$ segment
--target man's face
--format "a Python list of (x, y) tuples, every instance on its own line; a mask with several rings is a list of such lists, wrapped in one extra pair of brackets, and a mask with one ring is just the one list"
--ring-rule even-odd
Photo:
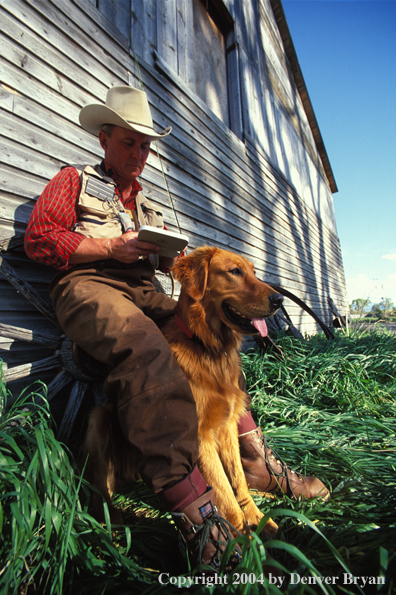
[(107, 162), (120, 177), (126, 180), (132, 180), (141, 175), (147, 160), (149, 153), (151, 138), (138, 132), (116, 126), (112, 130), (110, 137), (103, 131), (99, 131), (99, 138), (101, 145), (105, 152), (105, 158)]

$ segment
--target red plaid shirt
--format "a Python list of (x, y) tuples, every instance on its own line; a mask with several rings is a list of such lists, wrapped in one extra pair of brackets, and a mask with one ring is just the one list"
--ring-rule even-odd
[[(80, 176), (74, 167), (66, 167), (59, 172), (48, 184), (37, 201), (30, 218), (25, 236), (25, 250), (28, 256), (33, 259), (61, 270), (69, 269), (69, 259), (84, 238), (82, 234), (72, 231), (78, 220), (79, 214), (78, 199), (81, 188)], [(115, 191), (122, 201), (126, 209), (135, 210), (135, 197), (142, 188), (138, 181), (134, 180), (132, 191), (128, 199), (123, 199), (118, 185)], [(101, 166), (105, 170), (107, 175), (117, 183), (117, 176), (103, 160)]]

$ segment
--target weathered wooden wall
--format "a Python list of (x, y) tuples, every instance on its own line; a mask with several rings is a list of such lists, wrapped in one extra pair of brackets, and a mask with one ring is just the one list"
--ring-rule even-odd
[[(270, 0), (228, 0), (224, 4), (230, 13), (223, 18), (223, 35), (228, 54), (227, 64), (217, 63), (221, 73), (215, 81), (216, 68), (205, 74), (208, 85), (203, 85), (202, 63), (210, 59), (209, 45), (203, 49), (204, 26), (197, 19), (206, 17), (198, 0), (14, 0), (0, 4), (1, 40), (0, 132), (2, 139), (0, 193), (0, 240), (25, 229), (34, 202), (48, 180), (66, 163), (97, 162), (102, 156), (97, 140), (78, 126), (78, 112), (84, 104), (104, 101), (108, 87), (118, 84), (142, 85), (148, 94), (156, 127), (174, 126), (172, 134), (157, 146), (182, 231), (189, 235), (192, 248), (209, 242), (244, 254), (254, 262), (259, 277), (287, 287), (309, 303), (328, 323), (331, 318), (326, 299), (330, 296), (341, 309), (345, 307), (343, 266), (334, 215), (332, 192), (285, 51)], [(5, 280), (0, 278), (0, 322), (33, 329), (50, 327)], [(152, 152), (142, 180), (147, 195), (162, 205), (169, 228), (176, 228), (175, 216), (170, 206), (158, 157)], [(46, 297), (51, 271), (17, 254), (6, 259)], [(2, 338), (0, 348), (7, 366), (45, 356), (46, 350)], [(316, 325), (291, 304), (287, 305), (294, 322), (303, 331), (313, 331)], [(229, 87), (228, 110), (224, 106), (224, 84)], [(217, 94), (220, 98), (218, 110), (213, 105)], [(213, 27), (212, 40), (220, 35)], [(206, 59), (197, 59), (199, 51)]]

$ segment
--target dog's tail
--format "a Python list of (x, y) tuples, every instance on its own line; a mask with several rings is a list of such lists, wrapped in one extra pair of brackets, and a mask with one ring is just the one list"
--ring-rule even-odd
[[(114, 449), (114, 423), (116, 415), (113, 405), (109, 403), (105, 403), (98, 406), (92, 411), (89, 418), (87, 430), (83, 441), (82, 450), (80, 461), (80, 467), (84, 472), (84, 478), (99, 490), (105, 499), (109, 507), (112, 507), (111, 500), (111, 496), (114, 491), (116, 481), (114, 459), (115, 454)], [(101, 494), (93, 493), (93, 506), (98, 515), (103, 517), (103, 508)]]

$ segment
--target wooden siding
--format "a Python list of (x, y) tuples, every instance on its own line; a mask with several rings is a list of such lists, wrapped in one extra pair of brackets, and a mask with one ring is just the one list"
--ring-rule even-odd
[[(185, 0), (132, 0), (130, 19), (134, 51), (130, 47), (129, 2), (96, 2), (88, 0), (15, 0), (0, 4), (1, 40), (0, 133), (2, 138), (0, 192), (0, 240), (24, 230), (35, 201), (49, 179), (66, 163), (96, 162), (103, 156), (97, 140), (78, 126), (79, 109), (88, 103), (104, 101), (108, 87), (118, 84), (142, 85), (148, 94), (156, 127), (174, 126), (171, 136), (157, 144), (162, 166), (153, 146), (142, 180), (147, 196), (162, 205), (167, 226), (175, 230), (176, 223), (163, 180), (163, 167), (182, 231), (190, 235), (190, 248), (210, 243), (242, 253), (254, 262), (259, 277), (287, 288), (307, 302), (327, 322), (332, 321), (327, 301), (330, 296), (341, 311), (345, 311), (345, 283), (330, 186), (289, 63), (269, 0), (227, 0), (224, 5), (234, 26), (226, 46), (235, 49), (229, 67), (233, 76), (232, 122), (235, 133), (210, 110), (195, 88), (192, 2)], [(35, 330), (52, 327), (0, 276), (0, 322)], [(18, 253), (5, 258), (48, 300), (48, 284), (53, 272)], [(9, 367), (50, 355), (50, 350), (0, 337), (0, 355)], [(303, 332), (312, 332), (317, 326), (292, 303), (286, 304), (294, 323)]]

